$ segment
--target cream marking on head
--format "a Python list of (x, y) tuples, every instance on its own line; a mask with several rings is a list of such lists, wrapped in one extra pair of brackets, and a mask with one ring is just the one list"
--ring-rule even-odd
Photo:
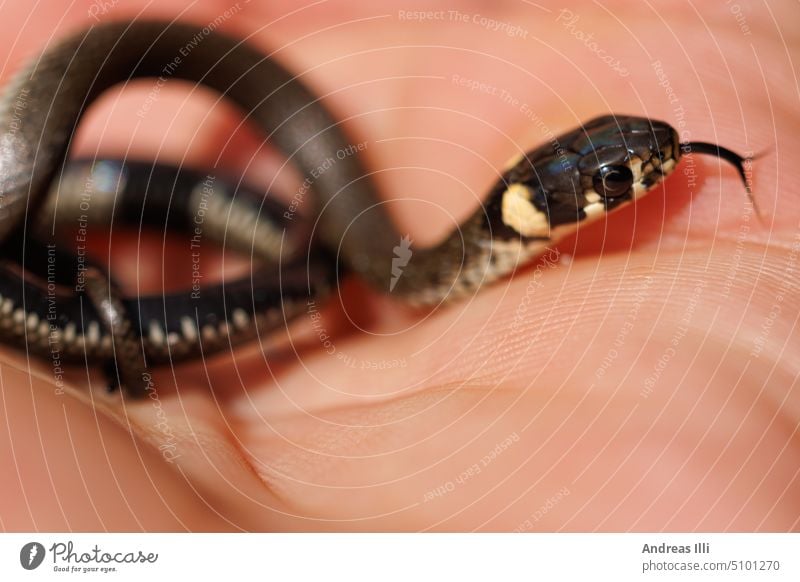
[(633, 178), (632, 189), (633, 194), (632, 197), (636, 199), (648, 190), (646, 189), (642, 183), (643, 175), (642, 169), (643, 161), (637, 156), (631, 156), (629, 161), (628, 166), (632, 173)]
[(594, 219), (605, 214), (606, 210), (605, 205), (601, 202), (594, 202), (582, 208), (584, 211), (588, 220)]
[[(676, 161), (674, 159), (664, 160), (659, 169), (662, 175), (657, 177), (653, 182), (653, 186), (672, 172), (676, 165)], [(637, 199), (651, 188), (653, 187), (652, 184), (649, 188), (644, 186), (640, 181), (642, 176), (640, 176), (640, 180), (634, 182), (633, 189), (633, 197)]]
[(523, 184), (516, 183), (510, 185), (502, 195), (502, 219), (505, 224), (524, 236), (531, 237), (548, 237), (550, 233), (550, 225), (546, 214), (536, 209), (531, 201), (532, 197), (532, 190)]
[(634, 183), (639, 183), (643, 176), (642, 168), (643, 162), (638, 156), (631, 156), (627, 164), (632, 173)]

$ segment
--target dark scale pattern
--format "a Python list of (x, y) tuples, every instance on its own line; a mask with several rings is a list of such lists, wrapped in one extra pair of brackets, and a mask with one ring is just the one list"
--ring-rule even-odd
[[(202, 356), (210, 356), (283, 326), (286, 321), (306, 310), (309, 298), (323, 298), (331, 291), (335, 277), (335, 263), (314, 254), (310, 260), (283, 266), (280, 275), (272, 268), (255, 276), (224, 283), (205, 286), (195, 300), (187, 294), (153, 295), (134, 298), (121, 298), (104, 284), (93, 290), (93, 300), (84, 293), (76, 295), (72, 290), (58, 285), (50, 287), (35, 275), (7, 263), (0, 263), (0, 337), (6, 344), (27, 345), (31, 354), (47, 359), (53, 358), (55, 353), (65, 364), (112, 360), (114, 356), (109, 322), (97, 312), (105, 298), (116, 302), (116, 313), (128, 315), (129, 327), (122, 323), (115, 328), (117, 347), (124, 350), (125, 362), (131, 362), (143, 345), (148, 366), (182, 361)], [(150, 326), (156, 324), (163, 333), (165, 343), (153, 342), (150, 336)], [(192, 334), (186, 335), (186, 320), (193, 322)], [(97, 279), (86, 278), (86, 291)], [(204, 337), (203, 327), (216, 333)], [(136, 365), (128, 368), (139, 371), (143, 366)]]

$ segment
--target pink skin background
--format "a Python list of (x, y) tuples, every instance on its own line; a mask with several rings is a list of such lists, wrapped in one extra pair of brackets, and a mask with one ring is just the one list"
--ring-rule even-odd
[[(540, 262), (463, 303), (419, 313), (354, 281), (346, 281), (315, 327), (306, 316), (284, 333), (205, 362), (157, 370), (158, 401), (105, 396), (97, 369), (71, 371), (65, 394), (57, 394), (49, 364), (27, 359), (24, 352), (3, 347), (0, 368), (0, 416), (7, 428), (0, 435), (0, 528), (7, 530), (277, 530), (796, 531), (800, 529), (799, 248), (800, 205), (796, 153), (800, 148), (797, 3), (583, 2), (568, 9), (580, 18), (567, 28), (557, 3), (501, 2), (241, 2), (221, 28), (270, 51), (308, 83), (342, 119), (354, 142), (366, 142), (364, 157), (401, 232), (426, 245), (471, 213), (508, 158), (582, 122), (609, 111), (642, 115), (677, 123), (676, 106), (682, 107), (690, 139), (718, 142), (740, 152), (765, 152), (753, 167), (754, 190), (764, 221), (749, 216), (743, 189), (733, 169), (706, 156), (694, 158), (695, 186), (680, 169), (646, 199), (586, 228), (557, 246), (561, 262)], [(143, 119), (135, 115), (153, 84), (146, 82), (104, 96), (83, 123), (74, 151), (86, 155), (115, 154), (203, 167), (218, 165), (257, 184), (269, 183), (280, 164), (236, 110), (210, 93), (177, 86), (165, 88)], [(161, 16), (208, 24), (234, 4), (222, 2), (47, 2), (6, 2), (0, 10), (4, 82), (29, 57), (63, 35), (102, 20)], [(92, 250), (134, 294), (184, 288), (191, 275), (186, 237), (94, 232)], [(203, 263), (208, 280), (248, 269), (246, 261), (206, 250)], [(457, 10), (471, 20), (420, 22), (401, 18), (399, 10)], [(507, 92), (517, 103), (454, 83), (454, 74)], [(476, 14), (521, 26), (513, 37), (471, 21)], [(672, 103), (652, 64), (659, 59), (677, 101)], [(619, 60), (629, 74), (624, 77), (603, 62), (597, 49)], [(544, 129), (521, 112), (522, 103), (544, 121)], [(375, 363), (396, 361), (404, 366), (370, 370)]]

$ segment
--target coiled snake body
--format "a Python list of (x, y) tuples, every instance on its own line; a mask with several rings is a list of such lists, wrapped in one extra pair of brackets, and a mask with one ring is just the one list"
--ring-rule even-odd
[[(263, 209), (261, 200), (236, 194), (219, 182), (212, 186), (218, 210), (208, 215), (206, 236), (249, 251), (265, 262), (264, 271), (237, 283), (206, 287), (199, 294), (123, 297), (105, 272), (94, 266), (82, 270), (74, 253), (47, 246), (48, 232), (39, 223), (76, 221), (77, 196), (92, 183), (92, 219), (108, 220), (115, 209), (136, 208), (144, 223), (183, 228), (198, 209), (198, 190), (203, 174), (110, 161), (65, 164), (71, 139), (86, 107), (107, 88), (134, 78), (168, 75), (209, 86), (234, 101), (299, 170), (308, 176), (325, 159), (351, 145), (329, 112), (297, 78), (247, 44), (217, 32), (205, 35), (194, 25), (141, 21), (100, 25), (59, 42), (17, 74), (7, 88), (0, 109), (0, 241), (5, 262), (0, 268), (0, 339), (16, 345), (25, 342), (33, 354), (51, 359), (55, 350), (63, 359), (115, 364), (119, 381), (135, 394), (142, 394), (146, 367), (225, 349), (306, 310), (307, 297), (325, 294), (335, 282), (336, 266), (325, 254), (303, 253), (304, 228), (280, 221), (281, 208)], [(676, 131), (664, 122), (639, 117), (610, 115), (597, 118), (522, 156), (492, 187), (483, 206), (438, 245), (415, 251), (399, 278), (391, 276), (395, 248), (402, 239), (380, 204), (373, 183), (356, 155), (345, 156), (313, 182), (319, 216), (319, 246), (338, 256), (345, 267), (381, 289), (415, 303), (432, 304), (474, 293), (481, 286), (506, 275), (576, 228), (642, 196), (676, 167), (683, 152), (711, 153), (732, 162), (744, 177), (743, 158), (729, 150), (702, 142), (680, 144)], [(57, 211), (42, 205), (51, 189), (58, 200)], [(277, 276), (274, 264), (295, 265)], [(227, 228), (232, 215), (241, 228)], [(87, 279), (76, 287), (76, 272)], [(163, 219), (166, 213), (175, 218), (168, 226)], [(191, 39), (203, 38), (186, 51)], [(17, 266), (24, 258), (25, 274)]]

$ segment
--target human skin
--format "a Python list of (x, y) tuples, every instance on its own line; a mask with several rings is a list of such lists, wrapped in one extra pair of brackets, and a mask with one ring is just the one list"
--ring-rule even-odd
[[(2, 351), (0, 415), (9, 425), (0, 440), (0, 527), (6, 530), (187, 530), (797, 531), (800, 527), (799, 264), (800, 210), (797, 153), (800, 143), (797, 70), (796, 4), (677, 3), (670, 9), (619, 2), (538, 8), (514, 1), (499, 4), (425, 2), (421, 10), (456, 10), (469, 16), (423, 23), (400, 17), (399, 11), (421, 9), (408, 3), (326, 3), (300, 10), (291, 2), (245, 3), (221, 28), (270, 50), (328, 100), (354, 142), (366, 142), (365, 157), (400, 231), (424, 246), (474, 210), (507, 159), (597, 115), (613, 111), (677, 122), (681, 106), (689, 138), (762, 154), (753, 164), (753, 191), (763, 219), (755, 219), (735, 171), (707, 156), (688, 160), (651, 195), (560, 242), (550, 256), (464, 302), (421, 312), (348, 279), (314, 328), (306, 316), (287, 333), (202, 363), (155, 371), (158, 400), (105, 395), (98, 370), (73, 371), (63, 395), (56, 391), (49, 366), (10, 348)], [(86, 119), (76, 149), (87, 155), (112, 152), (208, 167), (216, 162), (253, 180), (268, 179), (275, 158), (260, 149), (262, 137), (228, 106), (209, 111), (216, 98), (166, 90), (144, 119), (133, 116), (147, 89), (109, 95)], [(177, 288), (188, 279), (185, 239), (128, 233), (94, 237), (92, 250), (101, 258), (111, 255), (114, 272), (132, 293)], [(32, 9), (22, 3), (0, 9), (6, 53), (3, 80), (51, 40), (94, 22), (88, 1), (69, 8), (48, 0)], [(102, 19), (177, 16), (183, 8), (129, 1), (92, 12)], [(206, 24), (233, 4), (209, 2), (188, 9), (180, 18)], [(511, 36), (471, 20), (476, 13), (521, 27)], [(455, 77), (486, 83), (483, 91), (466, 88)], [(401, 367), (371, 370), (372, 362), (395, 362)], [(620, 60), (616, 70), (600, 59), (605, 55)]]

